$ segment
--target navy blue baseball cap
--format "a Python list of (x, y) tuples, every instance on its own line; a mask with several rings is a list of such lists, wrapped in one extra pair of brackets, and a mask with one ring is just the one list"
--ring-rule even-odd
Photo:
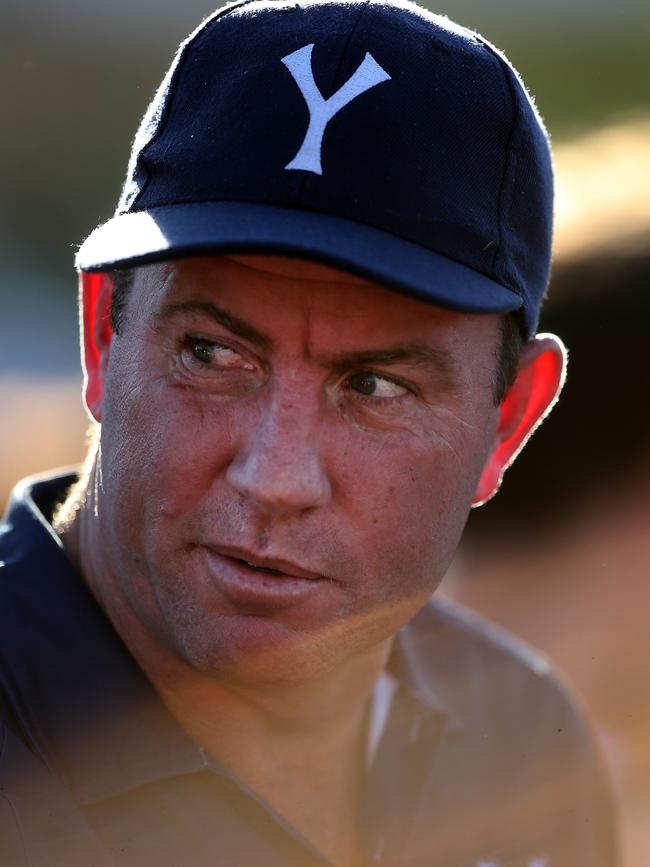
[(348, 270), (418, 299), (459, 311), (498, 313), (520, 311), (524, 334), (533, 335), (549, 277), (552, 222), (552, 166), (547, 133), (520, 79), (503, 55), (478, 35), (403, 0), (245, 0), (216, 11), (181, 46), (137, 133), (123, 193), (115, 216), (92, 233), (78, 251), (77, 266), (82, 271), (105, 271), (172, 258), (214, 252), (280, 253), (318, 260)]

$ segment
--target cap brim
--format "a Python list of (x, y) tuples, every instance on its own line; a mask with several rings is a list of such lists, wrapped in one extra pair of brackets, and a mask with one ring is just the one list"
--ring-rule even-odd
[(259, 252), (286, 254), (320, 261), (352, 272), (424, 301), (459, 311), (478, 313), (505, 313), (521, 309), (523, 301), (518, 294), (471, 268), (413, 243), (367, 225), (321, 213), (254, 203), (226, 202), (206, 202), (164, 206), (117, 216), (97, 228), (80, 247), (76, 260), (77, 269), (85, 271), (101, 271), (210, 252)]

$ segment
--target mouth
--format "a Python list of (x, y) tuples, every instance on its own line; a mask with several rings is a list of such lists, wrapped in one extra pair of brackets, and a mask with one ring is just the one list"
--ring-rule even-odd
[(290, 561), (280, 558), (265, 557), (239, 548), (227, 546), (219, 546), (208, 549), (219, 555), (225, 557), (250, 569), (264, 573), (281, 577), (311, 580), (323, 580), (325, 576), (315, 572), (305, 569)]
[(233, 602), (256, 607), (283, 607), (295, 604), (311, 596), (328, 581), (324, 576), (304, 569), (289, 561), (281, 559), (260, 557), (241, 549), (226, 547), (206, 547), (202, 549), (204, 560), (210, 575), (221, 591)]
[(275, 568), (262, 566), (240, 558), (231, 558), (247, 567), (268, 574), (287, 577), (287, 573)]

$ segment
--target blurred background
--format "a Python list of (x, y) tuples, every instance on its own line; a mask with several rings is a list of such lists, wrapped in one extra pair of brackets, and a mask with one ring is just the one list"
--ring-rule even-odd
[[(558, 179), (556, 261), (551, 295), (542, 318), (542, 328), (563, 335), (572, 356), (564, 399), (524, 452), (494, 501), (471, 515), (464, 543), (442, 591), (470, 605), (542, 649), (563, 670), (582, 699), (599, 734), (611, 768), (621, 812), (625, 867), (648, 867), (650, 855), (650, 361), (650, 3), (641, 0), (448, 0), (432, 8), (480, 31), (508, 53), (535, 96), (553, 138)], [(76, 245), (113, 211), (124, 174), (130, 143), (140, 117), (178, 42), (214, 7), (208, 0), (114, 0), (109, 4), (86, 0), (0, 0), (0, 379), (0, 502), (4, 503), (14, 482), (25, 474), (79, 461), (84, 450), (85, 417), (80, 402), (75, 277), (72, 263)]]

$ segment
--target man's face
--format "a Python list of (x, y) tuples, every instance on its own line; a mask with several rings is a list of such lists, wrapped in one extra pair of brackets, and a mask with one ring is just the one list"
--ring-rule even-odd
[(413, 300), (326, 266), (278, 257), (244, 255), (190, 259), (139, 269), (127, 306), (125, 323), (110, 345), (101, 413), (101, 474), (93, 539), (94, 555), (117, 584), (148, 633), (204, 674), (247, 681), (292, 681), (317, 676), (385, 641), (423, 605), (444, 575), (459, 539), (498, 421), (492, 395), (499, 317), (451, 312)]

